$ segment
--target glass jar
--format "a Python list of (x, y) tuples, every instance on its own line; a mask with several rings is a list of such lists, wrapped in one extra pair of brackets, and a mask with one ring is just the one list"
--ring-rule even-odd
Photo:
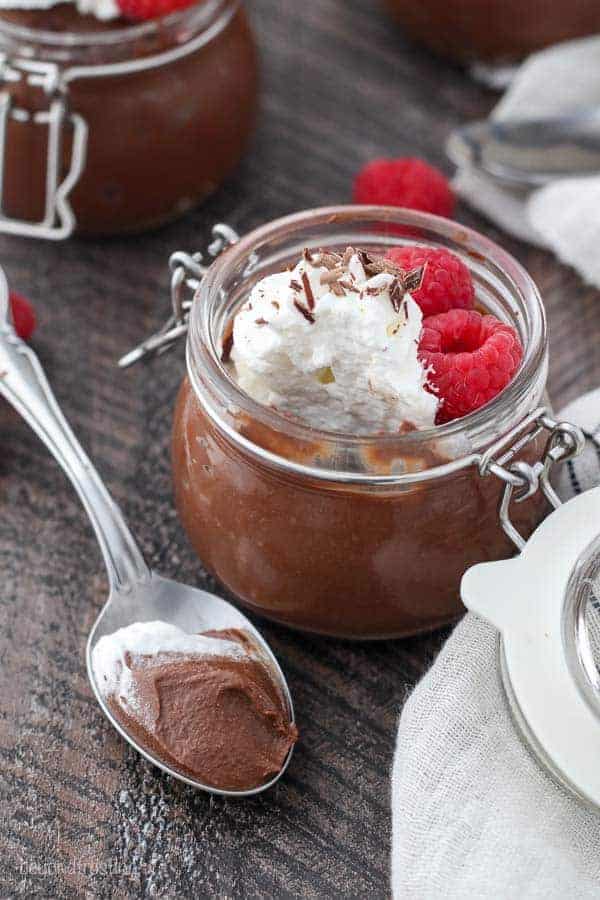
[[(544, 312), (535, 284), (514, 259), (490, 241), (456, 223), (420, 213), (381, 207), (336, 207), (299, 213), (257, 229), (226, 250), (205, 272), (190, 313), (186, 376), (180, 391), (174, 419), (173, 466), (177, 510), (195, 549), (205, 565), (245, 607), (275, 620), (308, 631), (350, 638), (382, 638), (413, 634), (446, 624), (462, 614), (458, 585), (465, 570), (477, 562), (505, 557), (513, 549), (500, 524), (498, 510), (504, 486), (493, 463), (513, 458), (532, 463), (541, 458), (547, 441), (537, 411), (544, 401), (547, 372), (547, 342)], [(416, 243), (447, 247), (459, 255), (472, 271), (479, 305), (517, 327), (525, 350), (522, 364), (512, 383), (488, 405), (458, 421), (411, 433), (362, 436), (319, 431), (257, 403), (239, 389), (222, 357), (229, 322), (257, 280), (296, 261), (305, 247), (344, 250), (347, 244), (382, 252), (392, 244)], [(536, 495), (512, 507), (513, 525), (528, 536), (547, 511), (545, 502)]]
[(6, 133), (0, 231), (57, 239), (68, 236), (75, 228), (82, 234), (105, 235), (140, 231), (181, 215), (218, 186), (240, 159), (255, 120), (257, 89), (257, 64), (254, 43), (243, 8), (237, 0), (206, 0), (192, 7), (159, 20), (124, 27), (98, 22), (94, 31), (39, 30), (30, 23), (46, 21), (48, 16), (66, 15), (69, 27), (90, 22), (65, 5), (46, 12), (3, 11), (0, 17), (0, 52), (7, 57), (1, 70), (11, 105), (2, 107)]
[(555, 43), (597, 33), (600, 29), (600, 6), (588, 0), (559, 0), (555, 2), (537, 1), (524, 3), (519, 0), (422, 0), (416, 3), (411, 0), (385, 0), (387, 7), (409, 35), (441, 55), (465, 62), (515, 62), (535, 51)]

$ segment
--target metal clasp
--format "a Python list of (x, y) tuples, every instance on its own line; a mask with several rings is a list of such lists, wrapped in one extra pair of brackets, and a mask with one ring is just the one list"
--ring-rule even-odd
[[(75, 218), (68, 199), (82, 172), (85, 164), (87, 144), (87, 124), (80, 115), (69, 110), (66, 88), (61, 79), (60, 70), (56, 65), (18, 59), (10, 61), (4, 54), (0, 54), (0, 80), (8, 85), (23, 82), (33, 87), (41, 88), (49, 99), (49, 109), (35, 112), (16, 106), (8, 89), (0, 92), (0, 232), (15, 235), (56, 240), (61, 240), (71, 235), (75, 227)], [(48, 128), (46, 167), (46, 191), (44, 216), (40, 222), (32, 222), (9, 217), (4, 211), (4, 195), (7, 133), (10, 120)], [(72, 131), (72, 147), (66, 175), (62, 178), (64, 137), (67, 127)]]
[[(573, 424), (555, 421), (545, 408), (539, 408), (530, 414), (522, 423), (493, 445), (478, 459), (479, 472), (484, 477), (492, 474), (501, 479), (505, 485), (499, 508), (500, 522), (505, 533), (520, 551), (524, 548), (526, 541), (513, 525), (510, 516), (510, 508), (513, 501), (519, 503), (528, 499), (540, 489), (551, 506), (556, 509), (562, 502), (551, 484), (550, 477), (554, 466), (572, 459), (583, 450), (585, 439), (583, 432)], [(545, 430), (550, 432), (542, 459), (532, 465), (521, 460), (513, 461), (521, 449)]]
[[(126, 368), (151, 355), (160, 355), (173, 347), (181, 337), (187, 333), (189, 314), (195, 295), (209, 267), (203, 264), (203, 254), (199, 252), (191, 254), (178, 250), (170, 256), (169, 263), (171, 274), (171, 315), (160, 329), (135, 348), (123, 356), (118, 362), (119, 368)], [(239, 236), (235, 230), (226, 224), (216, 224), (212, 230), (213, 240), (208, 248), (208, 254), (213, 259), (239, 240)]]

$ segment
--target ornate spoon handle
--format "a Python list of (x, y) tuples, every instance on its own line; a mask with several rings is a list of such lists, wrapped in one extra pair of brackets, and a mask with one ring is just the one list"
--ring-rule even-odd
[(0, 392), (16, 409), (46, 445), (72, 482), (89, 516), (101, 548), (111, 585), (116, 590), (123, 592), (133, 583), (149, 577), (149, 571), (119, 508), (111, 498), (100, 477), (70, 428), (59, 407), (36, 354), (16, 334), (9, 318), (8, 288), (4, 274), (0, 269)]

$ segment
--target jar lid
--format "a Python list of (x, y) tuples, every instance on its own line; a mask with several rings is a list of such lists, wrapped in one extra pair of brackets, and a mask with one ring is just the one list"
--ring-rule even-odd
[(492, 623), (500, 632), (500, 667), (509, 705), (524, 738), (542, 762), (562, 783), (587, 801), (600, 806), (600, 674), (597, 662), (600, 657), (600, 491), (599, 487), (573, 498), (555, 510), (532, 535), (518, 556), (509, 560), (479, 564), (466, 572), (461, 583), (461, 596), (466, 607)]

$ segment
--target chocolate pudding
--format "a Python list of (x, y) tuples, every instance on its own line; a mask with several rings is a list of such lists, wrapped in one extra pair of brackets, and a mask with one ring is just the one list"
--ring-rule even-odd
[[(254, 43), (244, 11), (234, 0), (221, 0), (215, 13), (203, 2), (182, 12), (142, 25), (130, 25), (120, 19), (104, 22), (79, 14), (74, 6), (64, 4), (45, 11), (0, 11), (0, 46), (13, 60), (26, 52), (40, 62), (56, 62), (67, 84), (69, 109), (85, 119), (88, 127), (87, 159), (83, 173), (70, 197), (79, 233), (100, 235), (139, 231), (185, 213), (220, 184), (238, 163), (254, 125), (257, 93), (257, 64)], [(47, 127), (29, 122), (11, 121), (8, 129), (5, 172), (4, 210), (8, 216), (32, 222), (43, 218), (46, 186)], [(16, 106), (31, 111), (47, 109), (50, 102), (41, 91), (22, 81), (6, 86)], [(117, 71), (97, 77), (101, 66), (148, 62), (141, 71)], [(67, 170), (72, 148), (71, 129), (66, 125), (62, 167)], [(85, 72), (73, 77), (74, 68), (87, 67)]]
[(600, 5), (588, 0), (556, 0), (532, 0), (524, 3), (518, 0), (411, 0), (385, 0), (387, 7), (408, 34), (441, 55), (462, 61), (514, 62), (537, 50), (558, 42), (594, 34), (600, 31)]
[[(265, 226), (230, 248), (208, 271), (191, 311), (187, 377), (182, 384), (174, 415), (173, 470), (177, 510), (201, 562), (246, 606), (277, 621), (307, 631), (347, 638), (397, 637), (429, 630), (456, 619), (463, 611), (458, 591), (463, 572), (474, 563), (510, 556), (514, 548), (501, 527), (498, 511), (505, 484), (495, 474), (480, 475), (477, 453), (507, 439), (502, 452), (514, 444), (513, 429), (522, 427), (516, 458), (533, 464), (542, 457), (548, 436), (530, 418), (544, 400), (546, 354), (543, 312), (535, 288), (518, 265), (490, 242), (453, 223), (399, 210), (339, 207), (305, 212)], [(401, 246), (391, 248), (389, 234), (413, 225), (430, 245), (451, 247), (445, 262), (455, 273), (459, 264), (472, 291), (442, 297), (439, 250), (429, 278), (426, 258), (421, 271), (403, 271)], [(512, 522), (527, 537), (547, 512), (546, 501), (538, 495), (510, 506)], [(381, 231), (388, 239), (379, 255), (366, 248)], [(282, 246), (299, 247), (310, 247), (299, 261), (296, 248), (283, 260)], [(420, 304), (432, 312), (425, 319)]]
[(524, 3), (514, 0), (427, 0), (416, 3), (409, 0), (385, 0), (389, 10), (408, 34), (441, 55), (465, 62), (481, 61), (498, 62), (514, 62), (535, 51), (556, 43), (597, 33), (600, 29), (600, 6), (587, 0), (558, 1), (540, 0)]
[(297, 729), (290, 719), (284, 697), (260, 650), (246, 632), (234, 629), (205, 632), (199, 635), (187, 635), (179, 629), (164, 622), (134, 624), (100, 640), (94, 649), (92, 661), (96, 681), (114, 716), (140, 745), (173, 769), (218, 790), (247, 791), (265, 784), (280, 772), (297, 737)]
[[(280, 472), (260, 464), (232, 444), (207, 415), (186, 378), (174, 412), (173, 467), (177, 510), (193, 546), (203, 563), (244, 605), (281, 623), (324, 634), (354, 638), (398, 637), (429, 630), (455, 620), (463, 611), (458, 589), (464, 571), (475, 563), (511, 556), (514, 549), (501, 530), (497, 512), (503, 486), (495, 477), (481, 478), (473, 468), (429, 482), (384, 489), (353, 487)], [(309, 451), (290, 440), (249, 421), (239, 429), (245, 438), (285, 458), (307, 461)], [(545, 501), (537, 497), (515, 507), (514, 522), (527, 537), (547, 512)], [(540, 436), (519, 457), (531, 463), (540, 458), (547, 438)], [(433, 458), (405, 458), (405, 466), (425, 470), (436, 462)], [(382, 471), (381, 460), (373, 460), (373, 471)]]

